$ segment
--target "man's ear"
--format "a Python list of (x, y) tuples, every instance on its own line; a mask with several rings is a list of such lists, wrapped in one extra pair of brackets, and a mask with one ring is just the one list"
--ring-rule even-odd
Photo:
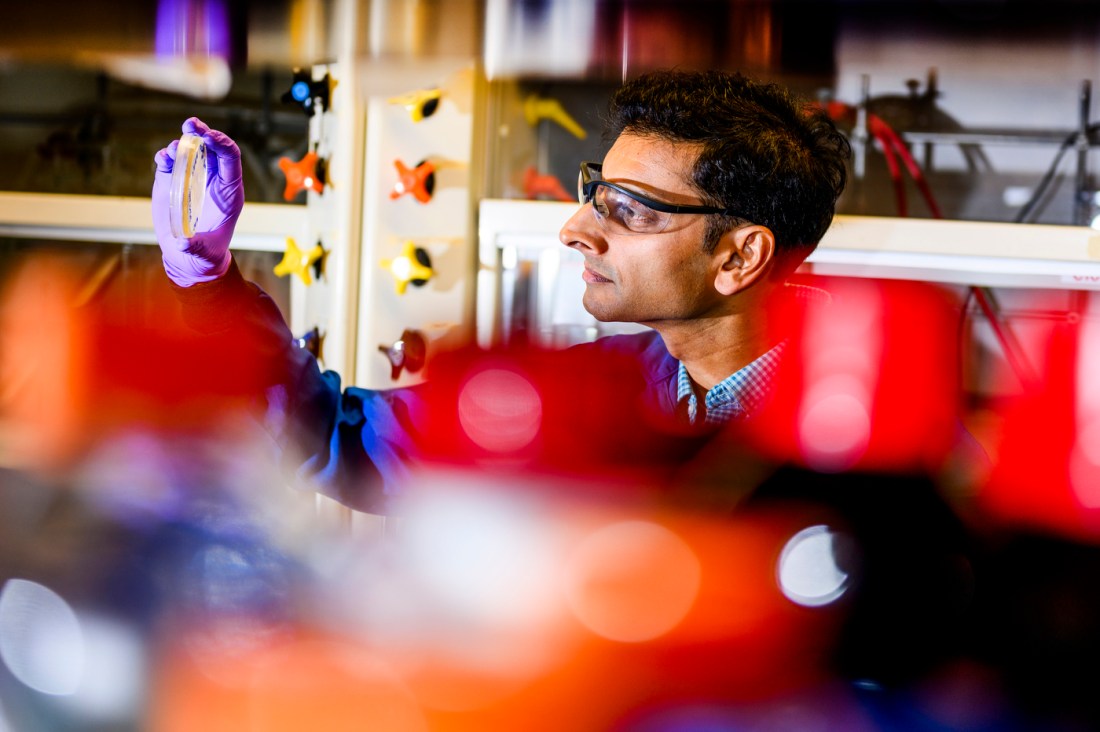
[(715, 281), (715, 287), (722, 295), (732, 295), (751, 286), (765, 277), (774, 268), (776, 252), (775, 236), (769, 228), (757, 224), (731, 230), (722, 236), (715, 251), (719, 265)]

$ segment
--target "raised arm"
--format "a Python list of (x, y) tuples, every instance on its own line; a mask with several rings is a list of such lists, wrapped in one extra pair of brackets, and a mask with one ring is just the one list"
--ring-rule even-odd
[(229, 380), (246, 386), (255, 417), (272, 439), (279, 463), (295, 483), (304, 482), (320, 492), (358, 510), (374, 513), (389, 513), (391, 499), (400, 492), (414, 447), (412, 436), (416, 397), (412, 390), (370, 390), (344, 386), (335, 371), (322, 371), (311, 353), (298, 347), (276, 303), (256, 285), (243, 279), (228, 250), (244, 202), (240, 150), (231, 138), (192, 117), (182, 124), (182, 131), (200, 136), (206, 148), (208, 177), (202, 209), (192, 237), (173, 236), (169, 207), (170, 189), (180, 141), (176, 140), (157, 153), (152, 198), (153, 219), (165, 269), (189, 327), (202, 335), (198, 347), (210, 352), (209, 369), (196, 378)]
[(240, 150), (234, 141), (222, 132), (211, 129), (198, 118), (192, 117), (183, 122), (182, 132), (197, 135), (206, 147), (207, 182), (204, 201), (194, 236), (186, 238), (173, 236), (169, 212), (170, 187), (180, 140), (175, 140), (155, 155), (156, 168), (152, 194), (152, 213), (156, 236), (162, 252), (164, 268), (169, 278), (181, 288), (211, 281), (225, 275), (230, 263), (229, 245), (244, 202), (244, 192)]

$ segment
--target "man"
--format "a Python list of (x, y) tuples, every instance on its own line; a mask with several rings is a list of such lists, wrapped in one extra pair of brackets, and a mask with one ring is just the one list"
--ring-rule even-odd
[[(561, 241), (585, 255), (585, 306), (598, 320), (638, 322), (652, 327), (649, 333), (608, 338), (572, 350), (595, 366), (628, 354), (633, 360), (642, 401), (667, 418), (709, 425), (749, 417), (769, 392), (769, 380), (785, 344), (772, 341), (767, 315), (776, 297), (786, 294), (785, 278), (812, 251), (830, 223), (846, 179), (847, 141), (822, 113), (797, 101), (780, 86), (755, 82), (738, 74), (712, 72), (655, 72), (626, 83), (612, 98), (609, 132), (615, 141), (602, 164), (582, 164), (580, 183), (581, 209), (561, 228)], [(267, 417), (285, 457), (329, 495), (359, 510), (385, 514), (419, 448), (421, 404), (417, 390), (343, 389), (335, 372), (320, 372), (308, 354), (291, 346), (292, 339), (273, 303), (253, 285), (244, 282), (229, 256), (228, 245), (243, 202), (239, 150), (229, 138), (192, 118), (183, 129), (202, 136), (217, 166), (195, 238), (173, 239), (167, 223), (167, 191), (177, 142), (158, 153), (152, 210), (167, 272), (194, 326), (209, 333), (248, 333), (262, 361), (280, 364), (279, 373), (263, 396)], [(575, 398), (582, 382), (571, 368), (561, 379)], [(614, 410), (622, 405), (600, 404), (599, 409)]]
[(766, 391), (766, 382), (782, 347), (769, 343), (768, 308), (788, 274), (812, 251), (828, 227), (846, 179), (847, 141), (822, 114), (810, 113), (782, 89), (723, 72), (650, 74), (625, 85), (613, 96), (608, 130), (616, 139), (601, 166), (582, 165), (582, 198), (586, 204), (562, 227), (561, 242), (585, 255), (585, 308), (599, 320), (639, 322), (654, 328), (670, 355), (677, 360), (677, 402), (686, 403), (690, 419), (721, 422), (748, 414)]

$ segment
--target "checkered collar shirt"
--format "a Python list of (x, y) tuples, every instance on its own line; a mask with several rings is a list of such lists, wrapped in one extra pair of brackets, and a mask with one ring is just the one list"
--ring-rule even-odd
[[(708, 425), (718, 425), (750, 416), (760, 408), (768, 395), (787, 342), (783, 341), (765, 353), (711, 388), (704, 397), (705, 410), (704, 423)], [(691, 423), (697, 423), (699, 411), (698, 400), (692, 388), (692, 382), (682, 361), (678, 366), (677, 383), (677, 402), (682, 405), (686, 402), (687, 415)]]

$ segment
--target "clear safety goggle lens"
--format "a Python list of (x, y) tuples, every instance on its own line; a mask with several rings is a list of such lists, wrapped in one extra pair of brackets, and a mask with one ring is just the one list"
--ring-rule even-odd
[(591, 200), (597, 219), (605, 229), (613, 233), (622, 234), (654, 234), (665, 230), (673, 214), (657, 211), (634, 198), (605, 184), (596, 183), (592, 190)]
[(581, 174), (578, 180), (578, 200), (582, 205), (592, 202), (597, 219), (604, 228), (613, 233), (620, 234), (654, 234), (664, 230), (671, 219), (672, 213), (659, 211), (646, 204), (639, 195), (634, 195), (613, 184), (594, 177), (590, 168), (582, 166)]

